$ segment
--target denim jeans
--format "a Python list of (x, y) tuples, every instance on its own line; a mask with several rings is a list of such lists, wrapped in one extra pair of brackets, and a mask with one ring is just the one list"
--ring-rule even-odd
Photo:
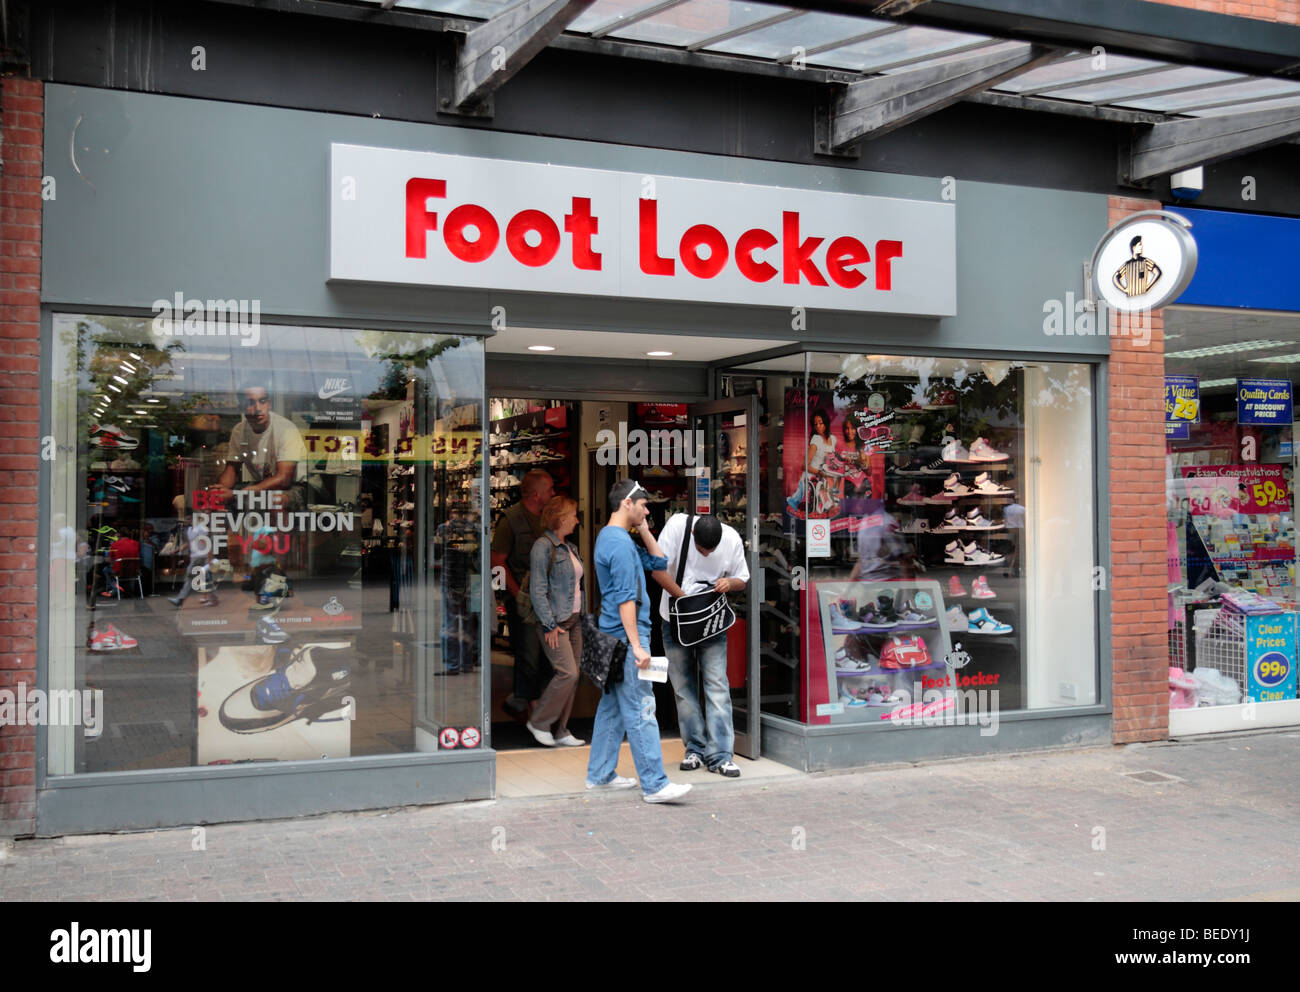
[[(689, 647), (682, 646), (675, 641), (669, 624), (664, 624), (663, 636), (665, 652), (669, 660), (669, 677), (674, 689), (681, 733), (686, 752), (699, 754), (710, 768), (733, 758), (734, 729), (730, 690), (727, 674), (727, 636), (726, 632)], [(703, 675), (705, 712), (702, 716), (697, 690), (697, 677)]]
[(659, 728), (655, 714), (655, 702), (651, 682), (639, 679), (634, 657), (629, 649), (624, 666), (624, 680), (602, 696), (595, 719), (586, 781), (604, 785), (615, 777), (621, 742), (626, 734), (643, 793), (648, 795), (659, 791), (669, 784), (663, 765)]

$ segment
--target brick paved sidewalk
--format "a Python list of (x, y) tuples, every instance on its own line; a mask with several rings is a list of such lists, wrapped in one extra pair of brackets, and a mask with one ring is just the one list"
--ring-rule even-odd
[[(1281, 731), (1188, 743), (1027, 754), (761, 781), (715, 781), (695, 789), (682, 806), (653, 807), (626, 793), (511, 800), (207, 827), (206, 850), (193, 850), (190, 829), (19, 842), (0, 850), (0, 900), (595, 899), (1149, 900), (1300, 899), (1300, 860), (1294, 852), (1300, 821), (1295, 769), (1300, 763), (1300, 733)], [(1147, 782), (1123, 774), (1155, 771)]]

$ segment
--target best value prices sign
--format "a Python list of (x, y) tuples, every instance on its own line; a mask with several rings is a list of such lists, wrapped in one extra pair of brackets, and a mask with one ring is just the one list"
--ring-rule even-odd
[(1166, 437), (1174, 439), (1187, 439), (1189, 435), (1189, 425), (1200, 423), (1199, 376), (1176, 375), (1165, 377), (1165, 411)]
[(939, 316), (956, 314), (955, 206), (951, 204), (618, 172), (333, 143), (330, 206), (330, 279), (360, 282), (440, 286)]
[(1296, 613), (1279, 614), (1247, 617), (1247, 700), (1259, 702), (1297, 699)]

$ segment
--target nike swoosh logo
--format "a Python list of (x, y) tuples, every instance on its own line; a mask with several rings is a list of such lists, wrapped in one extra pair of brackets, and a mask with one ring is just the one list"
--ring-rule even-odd
[(350, 386), (344, 386), (340, 388), (328, 389), (322, 388), (318, 393), (318, 397), (323, 400), (332, 398), (348, 391)]

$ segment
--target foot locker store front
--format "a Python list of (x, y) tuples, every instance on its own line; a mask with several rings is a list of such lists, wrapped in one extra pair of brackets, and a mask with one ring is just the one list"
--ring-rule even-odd
[[(751, 581), (738, 593), (728, 669), (739, 753), (810, 769), (1111, 739), (1105, 545), (1105, 336), (1052, 334), (1043, 315), (1082, 292), (1081, 266), (1108, 225), (1106, 196), (970, 182), (952, 199), (937, 180), (49, 84), (45, 89), (45, 161), (59, 194), (44, 205), (42, 288), (47, 424), (60, 455), (48, 464), (41, 514), (49, 533), (40, 643), (43, 688), (102, 692), (102, 727), (50, 726), (39, 736), (37, 832), (53, 833), (246, 819), (494, 796), (497, 750), (519, 744), (507, 593), (492, 561), (495, 524), (535, 469), (578, 505), (574, 541), (588, 559), (613, 480), (630, 475), (650, 492), (654, 528), (685, 509), (715, 513), (742, 535)], [(74, 126), (111, 148), (84, 183), (65, 152)], [(673, 451), (649, 457), (637, 438), (657, 435)], [(660, 702), (661, 726), (673, 726), (671, 693)]]

